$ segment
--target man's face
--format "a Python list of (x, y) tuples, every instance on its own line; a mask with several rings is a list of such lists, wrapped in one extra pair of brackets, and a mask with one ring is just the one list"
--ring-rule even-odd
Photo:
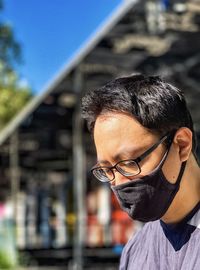
[[(112, 166), (120, 160), (133, 159), (137, 158), (155, 143), (160, 139), (160, 138), (145, 128), (136, 120), (132, 117), (123, 113), (119, 113), (111, 112), (104, 115), (101, 115), (97, 118), (94, 129), (94, 138), (97, 154), (98, 166)], [(166, 150), (166, 146), (164, 144), (160, 144), (150, 155), (140, 162), (141, 174), (134, 177), (128, 178), (123, 176), (119, 172), (115, 171), (115, 178), (110, 184), (115, 185), (121, 184), (139, 177), (149, 174), (160, 162)]]

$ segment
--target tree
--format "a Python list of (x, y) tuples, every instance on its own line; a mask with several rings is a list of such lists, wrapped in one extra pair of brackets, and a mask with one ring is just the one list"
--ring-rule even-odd
[[(22, 108), (28, 102), (31, 97), (31, 91), (27, 88), (19, 86), (18, 81), (17, 75), (13, 72), (10, 71), (8, 74), (4, 74), (4, 83), (0, 85), (0, 129), (4, 127), (7, 122)], [(0, 68), (0, 74), (1, 72), (1, 66)]]
[[(16, 71), (16, 64), (21, 64), (21, 48), (15, 37), (14, 32), (11, 26), (4, 21), (0, 20), (0, 129), (23, 107), (32, 96), (30, 88), (21, 86), (20, 83), (19, 77)], [(3, 0), (0, 0), (0, 14), (3, 10)]]
[[(20, 45), (17, 41), (15, 37), (14, 32), (12, 28), (9, 24), (5, 22), (0, 19), (0, 58), (1, 64), (3, 64), (6, 72), (12, 70), (13, 70), (14, 65), (17, 63), (19, 64), (21, 60), (21, 50)], [(3, 12), (3, 2), (4, 1), (0, 0), (0, 12)]]

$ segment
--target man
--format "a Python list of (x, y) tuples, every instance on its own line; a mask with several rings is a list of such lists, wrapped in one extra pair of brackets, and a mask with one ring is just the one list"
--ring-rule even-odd
[(87, 121), (89, 128), (93, 135), (96, 148), (98, 161), (92, 170), (97, 179), (103, 182), (109, 182), (122, 208), (134, 219), (146, 222), (145, 226), (129, 240), (123, 251), (120, 264), (120, 270), (139, 270), (200, 270), (200, 171), (195, 152), (196, 143), (192, 120), (182, 92), (170, 84), (163, 81), (158, 77), (146, 77), (142, 75), (135, 75), (114, 80), (99, 89), (89, 92), (83, 99), (83, 116)]

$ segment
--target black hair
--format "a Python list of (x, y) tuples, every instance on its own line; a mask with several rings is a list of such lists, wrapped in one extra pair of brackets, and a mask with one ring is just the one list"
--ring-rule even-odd
[(193, 132), (193, 151), (195, 154), (196, 146), (196, 140), (194, 131), (192, 118), (187, 106), (183, 92), (176, 87), (162, 80), (157, 76), (131, 75), (132, 76), (118, 78), (109, 82), (105, 85), (97, 89), (89, 91), (82, 99), (82, 116), (86, 119), (90, 133), (92, 132), (97, 117), (101, 114), (111, 111), (128, 113), (128, 114), (133, 116), (141, 125), (148, 129), (161, 135), (176, 131), (181, 127), (187, 127)]

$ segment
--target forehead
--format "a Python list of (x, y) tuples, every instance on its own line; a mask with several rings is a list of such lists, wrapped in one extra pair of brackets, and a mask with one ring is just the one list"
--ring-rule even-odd
[(94, 130), (94, 137), (98, 136), (100, 131), (104, 133), (104, 135), (112, 135), (114, 131), (115, 132), (119, 132), (117, 134), (118, 137), (124, 136), (127, 137), (132, 136), (137, 138), (137, 134), (143, 135), (146, 136), (149, 134), (151, 134), (148, 129), (147, 129), (140, 124), (134, 117), (124, 113), (114, 112), (109, 112), (98, 116), (95, 123)]
[(113, 153), (120, 153), (130, 148), (132, 149), (147, 145), (154, 141), (154, 136), (149, 130), (144, 127), (135, 119), (131, 116), (124, 113), (119, 113), (111, 112), (99, 116), (95, 122), (94, 131), (94, 139), (98, 157), (106, 159), (110, 158)]

